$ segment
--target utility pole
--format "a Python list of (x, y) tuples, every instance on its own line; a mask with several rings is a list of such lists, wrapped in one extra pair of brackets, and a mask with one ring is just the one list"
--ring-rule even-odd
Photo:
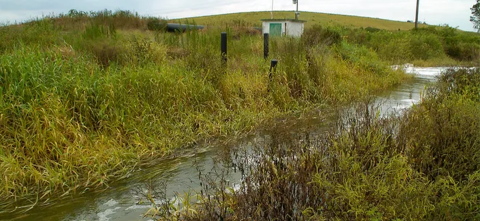
[(296, 5), (296, 20), (298, 20), (299, 16), (298, 8), (299, 6), (298, 4), (298, 0), (296, 0), (297, 4)]
[(298, 4), (298, 0), (293, 0), (293, 4), (297, 4), (296, 5), (295, 20), (298, 20), (299, 17), (298, 6), (299, 8)]
[(415, 23), (415, 29), (419, 28), (418, 27), (418, 22), (419, 8), (419, 0), (417, 0), (416, 14)]

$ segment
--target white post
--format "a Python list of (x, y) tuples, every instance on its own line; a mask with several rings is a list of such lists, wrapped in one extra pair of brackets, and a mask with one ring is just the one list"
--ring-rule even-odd
[(274, 0), (272, 0), (272, 6), (271, 15), (271, 19), (273, 19), (273, 10)]

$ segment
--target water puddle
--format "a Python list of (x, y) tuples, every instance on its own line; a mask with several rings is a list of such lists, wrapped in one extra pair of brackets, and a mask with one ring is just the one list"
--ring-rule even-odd
[[(123, 221), (140, 220), (145, 221), (153, 219), (143, 216), (151, 207), (151, 203), (145, 199), (144, 195), (148, 194), (148, 184), (152, 186), (166, 186), (163, 197), (151, 196), (156, 202), (160, 201), (164, 198), (172, 198), (177, 193), (181, 195), (187, 191), (200, 191), (199, 169), (206, 171), (211, 171), (215, 164), (214, 162), (221, 154), (225, 154), (224, 148), (231, 148), (233, 144), (203, 144), (195, 148), (196, 152), (160, 162), (156, 165), (138, 172), (133, 176), (116, 183), (104, 191), (87, 193), (78, 196), (62, 198), (51, 203), (51, 205), (39, 206), (26, 212), (13, 212), (0, 217), (0, 220), (53, 220), (76, 220)], [(406, 72), (415, 74), (416, 78), (411, 82), (400, 86), (380, 95), (376, 100), (382, 115), (394, 113), (408, 108), (417, 103), (421, 100), (421, 93), (427, 84), (434, 82), (437, 76), (448, 68), (421, 68), (407, 67)], [(276, 126), (259, 132), (236, 142), (237, 145), (250, 146), (269, 139), (270, 134), (274, 129), (277, 136), (279, 130), (290, 135), (301, 134), (308, 134), (309, 138), (299, 138), (303, 139), (310, 139), (324, 130), (328, 121), (328, 114), (317, 112), (307, 119), (285, 120), (280, 120)], [(229, 174), (228, 180), (237, 181), (242, 178), (239, 172)]]

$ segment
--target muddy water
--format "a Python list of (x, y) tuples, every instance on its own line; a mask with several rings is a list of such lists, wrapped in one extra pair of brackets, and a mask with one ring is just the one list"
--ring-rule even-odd
[[(281, 130), (285, 133), (294, 134), (308, 131), (311, 136), (322, 132), (329, 120), (326, 113), (316, 112), (307, 118), (291, 120), (287, 119), (279, 121), (277, 125), (269, 129), (262, 130), (255, 134), (228, 145), (217, 143), (202, 144), (192, 148), (191, 152), (187, 151), (181, 155), (169, 160), (164, 160), (153, 166), (137, 172), (132, 176), (122, 181), (116, 183), (104, 191), (86, 193), (72, 197), (66, 197), (44, 205), (35, 207), (25, 212), (26, 208), (19, 209), (15, 211), (0, 214), (0, 220), (82, 220), (118, 221), (145, 220), (153, 220), (142, 216), (150, 209), (150, 205), (146, 200), (144, 196), (149, 184), (157, 187), (166, 185), (165, 192), (166, 197), (158, 197), (154, 199), (159, 202), (164, 198), (170, 199), (177, 193), (181, 194), (187, 191), (200, 191), (200, 183), (198, 170), (211, 171), (214, 164), (214, 160), (224, 153), (224, 149), (240, 144), (244, 148), (267, 139), (273, 131)], [(410, 107), (421, 100), (421, 92), (427, 84), (434, 82), (436, 78), (445, 68), (410, 68), (405, 70), (416, 75), (415, 80), (409, 83), (400, 86), (379, 96), (375, 101), (379, 106), (382, 115), (392, 114)], [(228, 177), (233, 183), (241, 179), (239, 173), (231, 173)]]

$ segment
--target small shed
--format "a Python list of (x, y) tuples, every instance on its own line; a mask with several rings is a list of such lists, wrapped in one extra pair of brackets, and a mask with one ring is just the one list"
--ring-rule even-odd
[(302, 20), (288, 19), (262, 19), (262, 29), (263, 33), (269, 33), (270, 36), (282, 36), (301, 37), (304, 31), (304, 23), (307, 22)]

